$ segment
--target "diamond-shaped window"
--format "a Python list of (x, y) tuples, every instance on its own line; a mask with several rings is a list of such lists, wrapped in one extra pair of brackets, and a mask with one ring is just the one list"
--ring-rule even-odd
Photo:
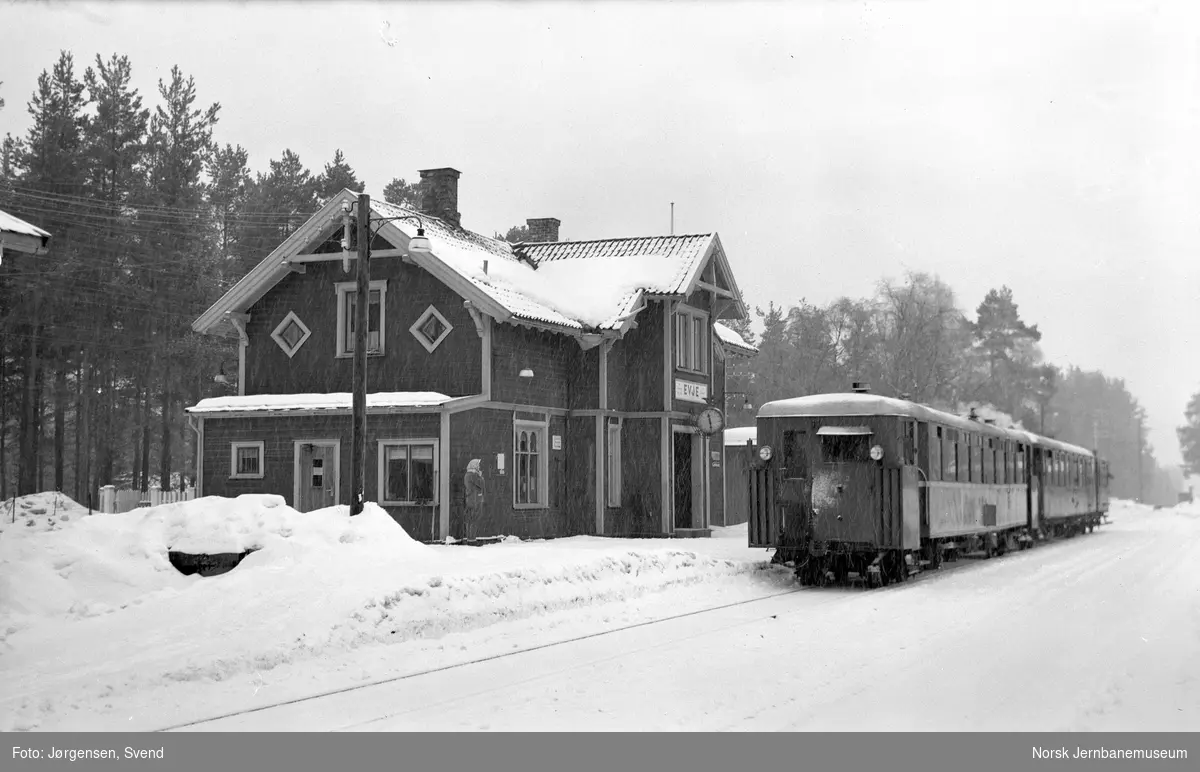
[(452, 331), (453, 327), (437, 309), (431, 305), (426, 310), (410, 328), (411, 334), (425, 347), (428, 352), (432, 353), (448, 335)]
[(290, 359), (311, 335), (310, 331), (294, 312), (290, 312), (275, 329), (271, 336)]

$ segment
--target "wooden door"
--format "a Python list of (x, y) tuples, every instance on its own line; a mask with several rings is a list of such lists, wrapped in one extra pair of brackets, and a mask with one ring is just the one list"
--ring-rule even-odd
[(297, 445), (296, 473), (297, 511), (305, 512), (332, 506), (337, 503), (338, 476), (337, 469), (337, 447), (333, 444), (303, 443)]

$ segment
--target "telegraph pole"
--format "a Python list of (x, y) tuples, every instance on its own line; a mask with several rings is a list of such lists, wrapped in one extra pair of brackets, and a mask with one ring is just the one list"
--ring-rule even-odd
[(352, 411), (353, 417), (351, 452), (352, 483), (351, 516), (361, 513), (365, 500), (365, 474), (366, 444), (365, 420), (366, 414), (366, 379), (370, 284), (370, 201), (368, 193), (358, 195), (357, 232), (357, 285), (356, 289)]

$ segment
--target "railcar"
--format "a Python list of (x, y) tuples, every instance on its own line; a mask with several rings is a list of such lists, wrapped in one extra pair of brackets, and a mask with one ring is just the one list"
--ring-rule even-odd
[(823, 394), (769, 402), (757, 414), (757, 458), (749, 473), (749, 544), (776, 550), (775, 560), (792, 563), (804, 584), (841, 583), (856, 579), (883, 586), (962, 556), (987, 557), (1030, 546), (1039, 539), (1094, 530), (1107, 510), (1107, 468), (1090, 450), (1029, 433), (999, 426), (972, 416), (958, 416), (905, 400), (876, 395), (858, 387), (853, 393)]

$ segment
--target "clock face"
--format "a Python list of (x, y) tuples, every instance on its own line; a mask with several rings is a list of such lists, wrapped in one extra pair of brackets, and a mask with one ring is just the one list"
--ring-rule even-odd
[(697, 422), (698, 428), (705, 434), (714, 434), (722, 429), (723, 423), (723, 417), (720, 411), (715, 408), (707, 408), (698, 415)]

